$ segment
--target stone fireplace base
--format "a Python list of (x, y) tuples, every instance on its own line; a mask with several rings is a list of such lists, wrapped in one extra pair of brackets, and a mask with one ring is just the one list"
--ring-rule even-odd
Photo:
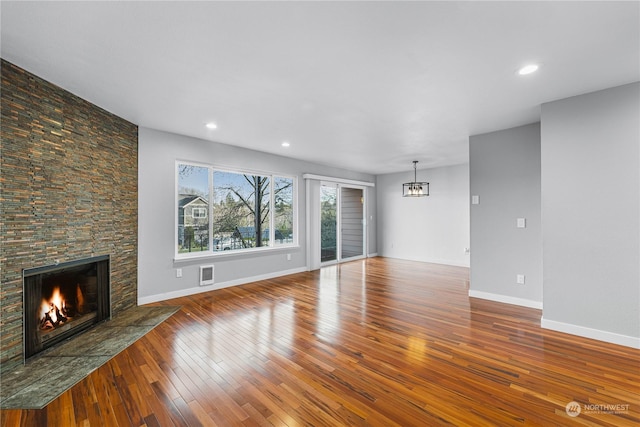
[[(141, 306), (126, 310), (109, 321), (104, 322), (85, 332), (37, 355), (24, 364), (9, 371), (2, 371), (2, 386), (0, 390), (0, 409), (42, 409), (52, 401), (143, 336), (181, 308), (173, 306)], [(50, 385), (56, 383), (56, 388)]]

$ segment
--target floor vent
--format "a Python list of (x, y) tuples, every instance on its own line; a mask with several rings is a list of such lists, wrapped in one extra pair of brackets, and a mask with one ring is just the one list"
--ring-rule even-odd
[(200, 286), (206, 286), (214, 284), (214, 266), (212, 265), (208, 265), (206, 266), (200, 266)]

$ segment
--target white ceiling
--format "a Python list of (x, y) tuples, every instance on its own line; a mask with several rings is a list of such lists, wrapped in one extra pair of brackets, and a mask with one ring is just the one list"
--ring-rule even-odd
[[(640, 2), (626, 2), (95, 2), (1, 2), (1, 57), (109, 111), (142, 126), (374, 174), (413, 170), (411, 160), (420, 160), (419, 168), (465, 163), (468, 159), (468, 136), (539, 121), (542, 103), (640, 80)], [(543, 65), (534, 75), (518, 76), (514, 71), (532, 61)], [(203, 127), (207, 121), (215, 121), (219, 128), (212, 131)], [(288, 149), (280, 146), (285, 140), (292, 144)]]

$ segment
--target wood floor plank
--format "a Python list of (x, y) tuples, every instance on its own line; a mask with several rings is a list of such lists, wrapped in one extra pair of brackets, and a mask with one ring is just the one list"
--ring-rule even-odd
[(131, 400), (129, 404), (131, 405), (135, 405), (140, 416), (145, 423), (147, 423), (147, 417), (153, 414), (153, 411), (145, 398), (143, 398), (137, 384), (130, 384), (127, 386), (129, 390), (129, 395)]
[(18, 410), (3, 410), (0, 419), (0, 425), (3, 427), (9, 427), (16, 426), (20, 425), (21, 415), (22, 417), (22, 411)]
[(127, 425), (126, 421), (129, 420), (129, 425), (138, 426), (144, 424), (144, 417), (143, 417), (139, 407), (136, 403), (129, 386), (123, 376), (119, 375), (114, 378), (115, 383), (121, 398), (121, 403), (118, 408), (114, 408), (119, 421), (119, 425)]
[(86, 387), (86, 382), (82, 382), (68, 391), (72, 394), (72, 399), (75, 421), (76, 419), (76, 425), (82, 425), (88, 423), (89, 415), (87, 409), (87, 404), (91, 405), (91, 401), (87, 402), (85, 400), (85, 395), (89, 393)]
[[(103, 366), (93, 373), (91, 377), (96, 395), (97, 404), (99, 410), (100, 420), (106, 424), (117, 426), (118, 424), (114, 411), (113, 406), (121, 403), (119, 395), (115, 389), (110, 385), (110, 376), (111, 370), (108, 364)], [(51, 412), (56, 413), (53, 409)]]
[(218, 427), (214, 420), (210, 417), (204, 409), (199, 403), (199, 402), (194, 400), (188, 403), (188, 405), (193, 414), (198, 420), (201, 425), (205, 427)]
[[(575, 425), (600, 426), (635, 426), (640, 424), (640, 351), (540, 328), (541, 311), (468, 297), (469, 270), (465, 268), (381, 258), (373, 258), (180, 298), (158, 304), (183, 306), (178, 312), (42, 410), (1, 410), (1, 426), (216, 426), (424, 426), (447, 425), (466, 426)], [(584, 410), (576, 417), (568, 416), (565, 406), (575, 400)], [(617, 405), (618, 411), (607, 409), (607, 405)]]

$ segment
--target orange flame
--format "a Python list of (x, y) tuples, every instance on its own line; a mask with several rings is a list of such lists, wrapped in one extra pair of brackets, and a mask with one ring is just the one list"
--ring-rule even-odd
[(40, 320), (43, 321), (46, 317), (47, 313), (53, 323), (58, 322), (57, 311), (62, 312), (65, 307), (66, 309), (66, 302), (64, 301), (60, 292), (60, 289), (57, 285), (53, 290), (52, 297), (48, 301), (44, 299), (42, 300), (40, 312)]

